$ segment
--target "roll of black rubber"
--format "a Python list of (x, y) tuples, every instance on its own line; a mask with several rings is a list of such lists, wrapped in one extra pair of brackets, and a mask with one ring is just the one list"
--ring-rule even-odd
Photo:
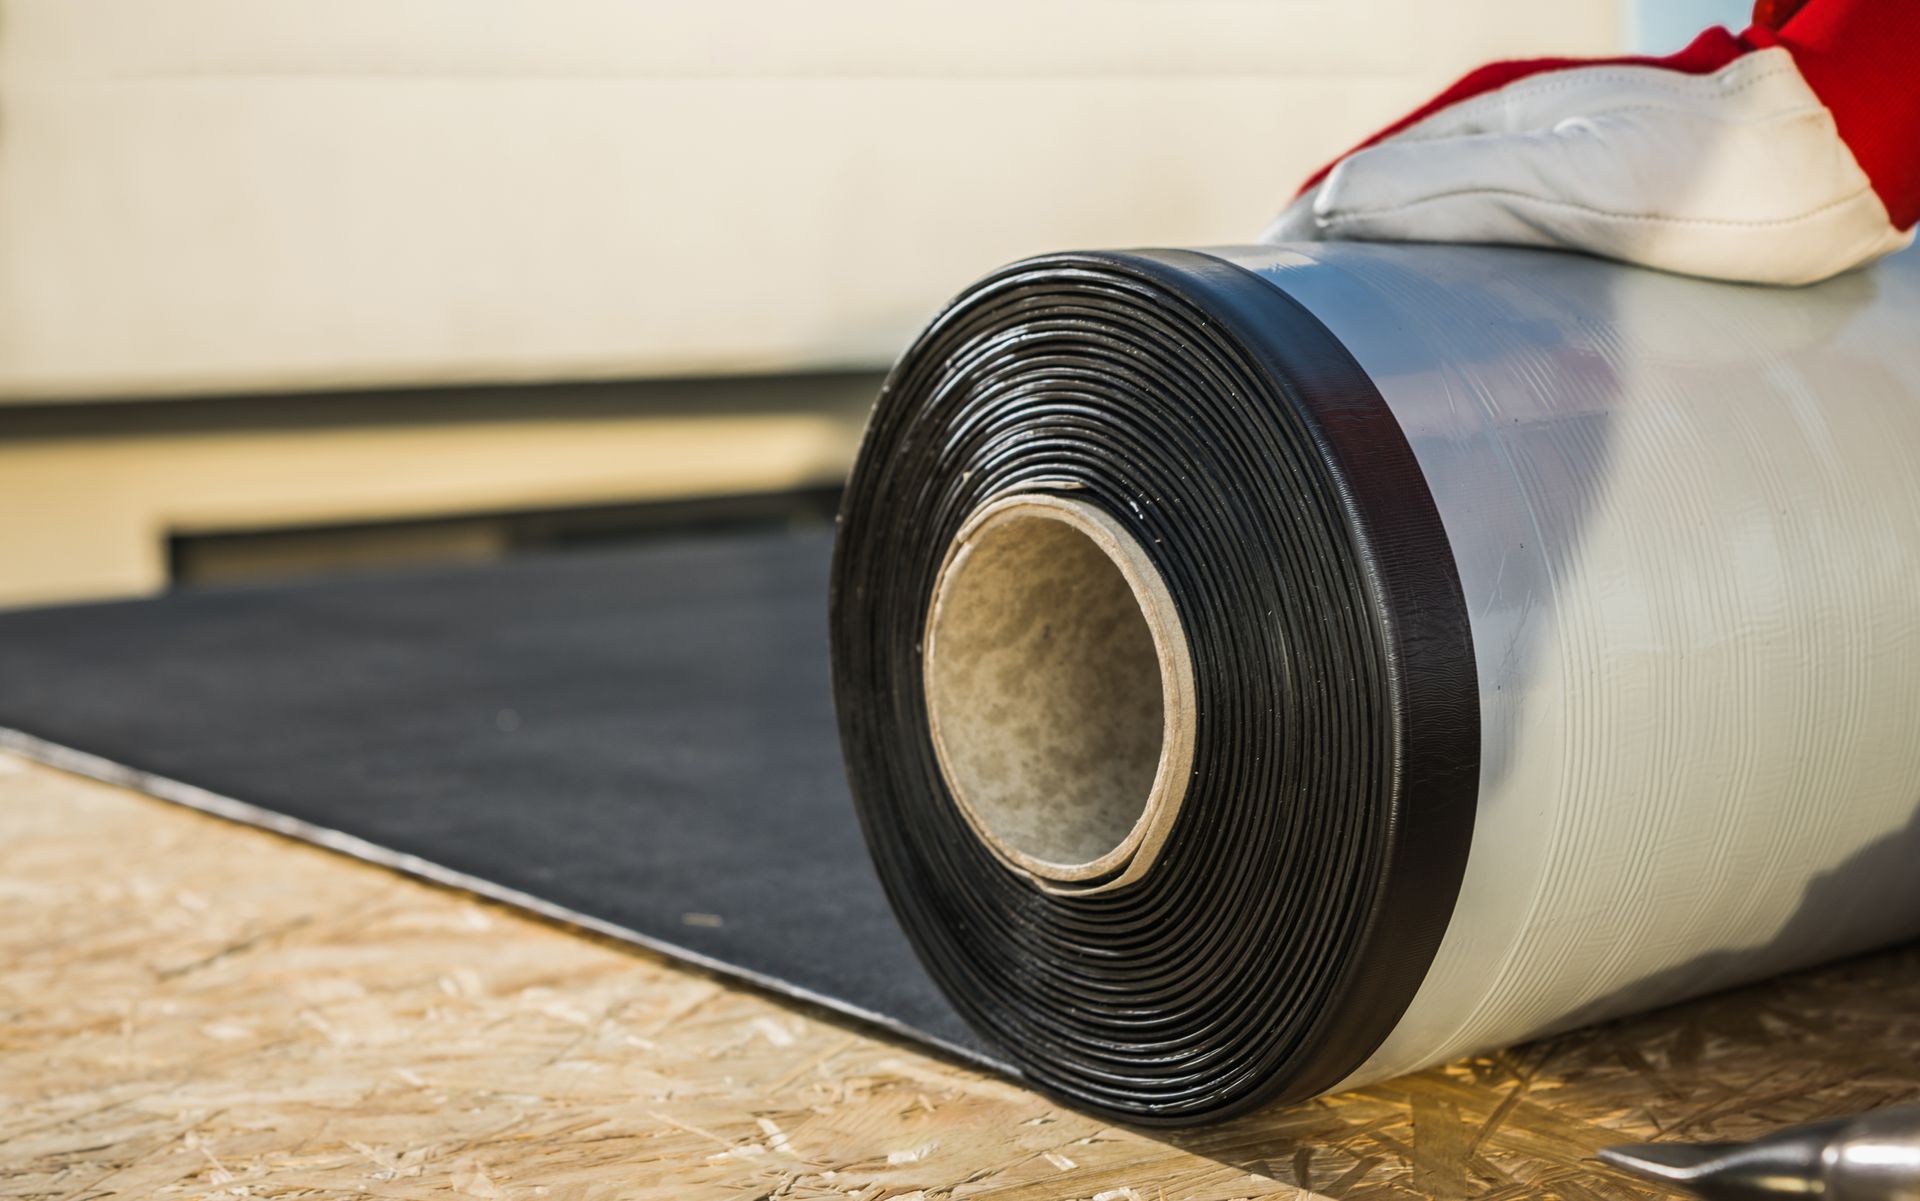
[[(1408, 441), (1367, 374), (1308, 309), (1248, 270), (1199, 252), (1059, 255), (1018, 264), (984, 280), (947, 308), (898, 364), (876, 408), (843, 505), (833, 578), (832, 627), (836, 697), (853, 792), (882, 879), (917, 950), (962, 1012), (1040, 1085), (1080, 1105), (1139, 1122), (1188, 1123), (1326, 1090), (1362, 1064), (1398, 1022), (1426, 973), (1454, 906), (1474, 826), (1480, 743), (1474, 656), (1463, 595), (1444, 530)], [(956, 798), (930, 729), (924, 663), (931, 605), (963, 525), (1007, 500), (1053, 498), (1110, 524), (1164, 583), (1191, 661), (1190, 758), (1159, 840), (1094, 873), (1045, 873), (996, 849)], [(1072, 726), (1097, 725), (1116, 696), (1065, 697), (1048, 710)], [(1043, 714), (1016, 759), (1058, 755), (1063, 736)], [(1026, 616), (1046, 623), (1073, 589), (1040, 580)], [(1101, 684), (1098, 669), (1067, 687)]]
[(1486, 247), (1330, 245), (1049, 256), (998, 272), (959, 298), (907, 353), (879, 401), (846, 497), (834, 566), (832, 628), (836, 700), (855, 803), (887, 892), (920, 955), (961, 1013), (1037, 1083), (1079, 1104), (1142, 1122), (1186, 1122), (1366, 1082), (1920, 934), (1920, 439), (1920, 254), (1800, 290), (1713, 284), (1570, 255)]

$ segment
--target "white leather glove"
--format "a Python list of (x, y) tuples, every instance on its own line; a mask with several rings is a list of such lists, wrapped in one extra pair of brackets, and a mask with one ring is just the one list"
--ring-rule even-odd
[[(1902, 230), (1786, 44), (1759, 48), (1717, 29), (1672, 59), (1531, 69), (1531, 64), (1504, 64), (1488, 71), (1519, 78), (1436, 106), (1332, 164), (1261, 236), (1267, 242), (1333, 239), (1499, 243), (1572, 249), (1689, 275), (1777, 284), (1817, 281), (1901, 249), (1912, 241), (1911, 217)], [(1718, 69), (1687, 71), (1666, 64), (1689, 55), (1693, 67), (1728, 57)], [(1472, 76), (1453, 91), (1472, 91)]]

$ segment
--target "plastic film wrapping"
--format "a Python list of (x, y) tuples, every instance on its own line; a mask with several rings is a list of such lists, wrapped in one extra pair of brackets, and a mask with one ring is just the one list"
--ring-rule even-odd
[(1920, 271), (1912, 254), (1809, 290), (1771, 290), (1691, 281), (1563, 255), (1475, 248), (1337, 246), (1057, 255), (1007, 267), (960, 296), (903, 356), (877, 406), (844, 505), (834, 568), (833, 663), (844, 750), (860, 819), (887, 891), (918, 953), (962, 1014), (1037, 1083), (1079, 1104), (1142, 1121), (1189, 1122), (1348, 1085), (1896, 940), (1920, 929), (1920, 410)]

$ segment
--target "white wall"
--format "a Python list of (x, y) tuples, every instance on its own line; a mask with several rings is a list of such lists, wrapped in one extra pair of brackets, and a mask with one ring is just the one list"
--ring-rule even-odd
[(982, 271), (1018, 255), (1069, 246), (1207, 243), (1250, 238), (1308, 169), (1476, 63), (1507, 54), (1616, 52), (1626, 26), (1616, 0), (985, 0), (951, 5), (882, 0), (547, 0), (0, 0), (0, 401), (452, 381), (786, 370), (886, 362), (941, 300)]

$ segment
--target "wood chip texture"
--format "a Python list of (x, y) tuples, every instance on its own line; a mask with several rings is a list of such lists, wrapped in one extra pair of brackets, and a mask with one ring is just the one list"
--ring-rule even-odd
[(1670, 1196), (1597, 1165), (1592, 1152), (1619, 1140), (1729, 1138), (1920, 1096), (1920, 950), (1901, 949), (1186, 1135), (1121, 1129), (823, 1013), (385, 871), (0, 755), (0, 1198), (790, 1198), (1165, 1201), (1266, 1197), (1603, 1199)]

